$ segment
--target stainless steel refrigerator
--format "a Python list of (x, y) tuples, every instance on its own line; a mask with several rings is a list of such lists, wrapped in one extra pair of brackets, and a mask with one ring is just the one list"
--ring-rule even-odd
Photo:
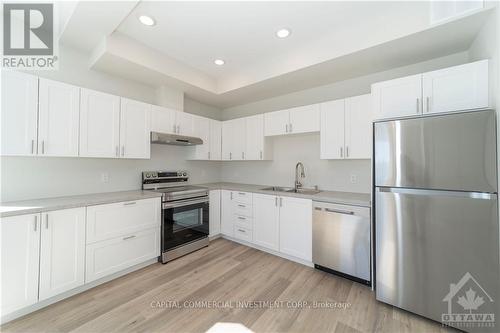
[[(499, 228), (497, 186), (498, 169), (497, 158), (496, 118), (494, 109), (378, 122), (374, 124), (375, 244), (376, 255), (375, 270), (377, 299), (395, 306), (467, 331), (479, 332), (500, 330), (499, 306), (500, 300)], [(497, 325), (491, 328), (491, 316), (478, 316), (493, 314)]]

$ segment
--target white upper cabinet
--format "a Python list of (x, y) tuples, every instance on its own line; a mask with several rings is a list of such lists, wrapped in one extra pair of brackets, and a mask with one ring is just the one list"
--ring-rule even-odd
[(188, 136), (196, 136), (194, 133), (194, 116), (190, 114), (189, 113), (176, 111), (175, 113), (176, 115), (176, 129), (177, 129), (176, 133), (181, 135)]
[(475, 62), (393, 80), (376, 83), (372, 85), (372, 95), (374, 119), (383, 119), (397, 117), (416, 116), (424, 114), (480, 109), (489, 107), (489, 92), (488, 59)]
[(38, 77), (14, 71), (2, 71), (1, 98), (1, 114), (0, 118), (1, 124), (1, 155), (13, 155), (24, 156), (35, 155), (37, 152), (37, 117), (38, 95)]
[(153, 105), (151, 113), (151, 131), (155, 132), (166, 133), (176, 133), (177, 128), (175, 123), (176, 119), (176, 111), (168, 108)]
[(239, 118), (226, 121), (222, 122), (222, 160), (245, 160), (246, 136), (246, 123), (244, 118)]
[(192, 147), (194, 151), (193, 152), (193, 159), (200, 160), (210, 160), (210, 120), (207, 118), (196, 116), (192, 116), (193, 122), (193, 136), (203, 139), (203, 144)]
[(209, 142), (210, 146), (209, 157), (210, 160), (222, 160), (222, 122), (215, 120), (210, 120), (210, 137)]
[(423, 89), (424, 113), (433, 113), (482, 108), (486, 108), (489, 104), (488, 73), (488, 60), (485, 60), (435, 71), (429, 72), (423, 74)]
[(40, 78), (39, 95), (38, 146), (38, 154), (49, 156), (78, 156), (79, 125), (80, 95), (80, 88), (75, 86), (59, 82)]
[(246, 137), (245, 160), (264, 160), (264, 142), (265, 144), (264, 135), (264, 114), (259, 114), (261, 115), (257, 115), (245, 118), (246, 124)]
[(120, 138), (120, 156), (126, 158), (150, 158), (150, 127), (151, 105), (129, 99), (121, 98)]
[(369, 159), (372, 155), (372, 120), (373, 120), (370, 94), (346, 98), (345, 101), (345, 158), (350, 159)]
[(85, 271), (85, 207), (53, 211), (46, 213), (42, 213), (40, 264), (39, 300), (43, 300), (72, 289), (84, 284)]
[(321, 104), (321, 119), (320, 142), (320, 159), (340, 159), (344, 158), (344, 133), (345, 129), (344, 122), (345, 99), (330, 101)]
[[(272, 250), (279, 251), (279, 235), (280, 223), (279, 219), (280, 211), (278, 205), (279, 198), (276, 196), (253, 193), (253, 216), (254, 220), (253, 231), (253, 240), (255, 244)], [(283, 227), (286, 227), (286, 220)]]
[(288, 133), (295, 134), (301, 133), (316, 132), (320, 131), (320, 104), (313, 104), (289, 109), (290, 117), (290, 122), (288, 130)]
[(410, 116), (418, 115), (422, 113), (422, 75), (420, 74), (410, 76), (372, 84), (372, 96), (373, 110), (377, 119)]
[(280, 252), (308, 261), (312, 261), (312, 201), (308, 199), (303, 199), (288, 197), (279, 197), (280, 213), (279, 244)]
[(270, 112), (264, 114), (264, 132), (265, 136), (271, 136), (287, 134), (288, 133), (289, 123), (290, 119), (288, 110), (283, 110), (281, 111)]
[(80, 150), (80, 156), (87, 157), (119, 157), (120, 114), (120, 97), (91, 90), (82, 88), (80, 100), (80, 138), (79, 142)]
[(40, 235), (40, 214), (30, 214), (11, 217), (2, 218), (0, 225), (1, 246), (1, 275), (0, 312), (4, 315), (33, 304), (38, 301), (38, 285), (39, 263)]

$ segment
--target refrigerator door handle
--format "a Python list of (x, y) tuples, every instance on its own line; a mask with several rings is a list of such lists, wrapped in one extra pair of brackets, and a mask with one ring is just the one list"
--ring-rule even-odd
[(439, 190), (420, 189), (400, 188), (377, 187), (377, 191), (380, 192), (402, 194), (422, 195), (429, 196), (442, 196), (457, 197), (477, 199), (481, 199), (492, 200), (497, 198), (497, 194), (493, 193), (477, 192), (463, 192), (459, 191)]

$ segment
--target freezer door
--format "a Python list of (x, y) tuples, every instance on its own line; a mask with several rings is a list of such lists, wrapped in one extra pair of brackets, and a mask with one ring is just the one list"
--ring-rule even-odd
[(490, 110), (469, 112), (376, 123), (374, 132), (375, 140), (375, 186), (418, 188), (486, 192), (497, 193), (496, 150), (496, 124), (494, 111)]
[[(390, 188), (376, 188), (376, 296), (379, 300), (438, 321), (447, 313), (450, 305), (453, 313), (465, 311), (458, 301), (462, 295), (467, 301), (474, 301), (475, 297), (469, 297), (465, 294), (470, 288), (475, 292), (474, 296), (481, 297), (484, 302), (478, 310), (481, 313), (496, 313), (495, 317), (499, 319), (497, 304), (499, 300), (499, 232), (497, 198), (496, 194), (417, 190)], [(469, 279), (467, 273), (470, 273), (480, 286), (482, 290)], [(469, 285), (461, 285), (463, 277)], [(449, 295), (451, 304), (445, 301)], [(490, 303), (489, 296), (494, 302)], [(466, 306), (467, 302), (461, 302)]]

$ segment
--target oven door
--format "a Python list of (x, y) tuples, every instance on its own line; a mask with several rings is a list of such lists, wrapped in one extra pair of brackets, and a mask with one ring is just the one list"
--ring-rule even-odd
[(177, 247), (208, 236), (209, 232), (209, 197), (202, 197), (163, 203), (162, 241), (162, 252), (168, 251)]

